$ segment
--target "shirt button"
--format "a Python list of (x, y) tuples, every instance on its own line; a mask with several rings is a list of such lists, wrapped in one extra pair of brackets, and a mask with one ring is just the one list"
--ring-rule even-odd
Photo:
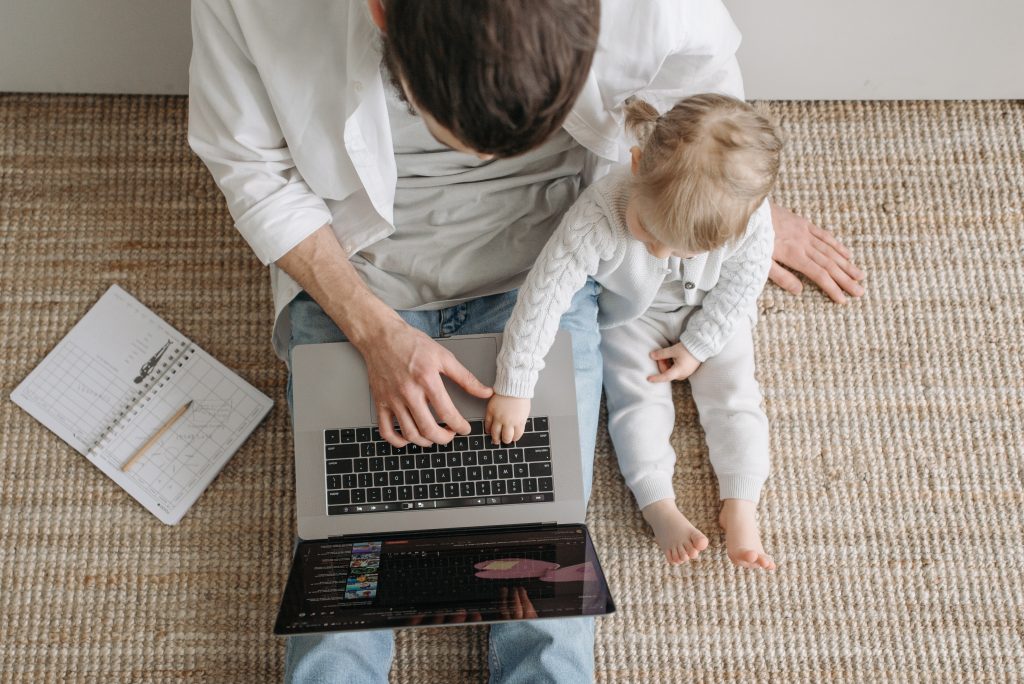
[(355, 81), (353, 85), (354, 89), (358, 92), (362, 91), (363, 85), (361, 81)]
[(693, 282), (687, 281), (684, 286), (684, 288), (689, 290), (694, 288), (695, 286)]

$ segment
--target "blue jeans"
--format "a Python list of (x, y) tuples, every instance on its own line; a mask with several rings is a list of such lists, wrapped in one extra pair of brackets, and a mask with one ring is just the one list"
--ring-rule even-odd
[[(511, 683), (528, 682), (589, 682), (593, 680), (594, 621), (589, 617), (497, 623), (491, 626), (488, 664), (492, 682)], [(330, 682), (387, 682), (394, 649), (393, 631), (385, 630), (293, 636), (288, 639), (285, 682), (324, 684)], [(572, 333), (585, 498), (589, 499), (593, 470), (593, 459), (602, 383), (599, 331), (597, 325), (597, 285), (591, 280), (575, 295), (570, 310), (561, 318), (560, 327)], [(433, 337), (501, 332), (515, 303), (516, 291), (484, 297), (438, 311), (398, 311), (406, 322)], [(289, 305), (292, 335), (289, 349), (300, 344), (343, 341), (345, 337), (316, 303), (303, 293)], [(291, 379), (289, 375), (288, 402), (292, 404)]]

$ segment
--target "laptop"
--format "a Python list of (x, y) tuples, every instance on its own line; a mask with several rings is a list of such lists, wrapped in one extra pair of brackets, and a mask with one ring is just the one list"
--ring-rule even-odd
[[(560, 330), (539, 378), (525, 434), (514, 444), (496, 444), (482, 431), (486, 404), (445, 380), (454, 404), (471, 424), (472, 431), (446, 445), (393, 447), (381, 438), (363, 359), (350, 343), (298, 345), (292, 353), (297, 521), (299, 538), (274, 630), (278, 635), (609, 614), (615, 607), (586, 526), (570, 334)], [(493, 384), (501, 334), (450, 337), (437, 340), (485, 384)]]

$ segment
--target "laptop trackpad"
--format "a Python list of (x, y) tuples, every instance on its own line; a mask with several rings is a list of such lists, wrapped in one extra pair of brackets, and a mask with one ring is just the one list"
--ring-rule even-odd
[[(450, 350), (456, 357), (480, 382), (489, 387), (493, 385), (496, 375), (496, 358), (498, 351), (498, 340), (493, 336), (467, 339), (448, 339), (436, 340), (443, 346)], [(472, 397), (457, 384), (443, 375), (445, 386), (455, 406), (464, 418), (469, 420), (484, 418), (487, 401)], [(375, 403), (371, 400), (371, 413), (373, 424), (379, 424)]]

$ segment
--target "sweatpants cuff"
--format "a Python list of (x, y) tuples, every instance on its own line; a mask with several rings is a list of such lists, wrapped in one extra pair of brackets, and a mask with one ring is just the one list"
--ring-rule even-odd
[(633, 487), (632, 491), (637, 501), (638, 507), (642, 509), (655, 502), (664, 499), (670, 499), (675, 500), (675, 492), (673, 488), (671, 476), (658, 474), (646, 477)]
[(736, 474), (719, 476), (720, 499), (739, 499), (752, 501), (757, 504), (766, 478), (758, 476), (752, 476)]

